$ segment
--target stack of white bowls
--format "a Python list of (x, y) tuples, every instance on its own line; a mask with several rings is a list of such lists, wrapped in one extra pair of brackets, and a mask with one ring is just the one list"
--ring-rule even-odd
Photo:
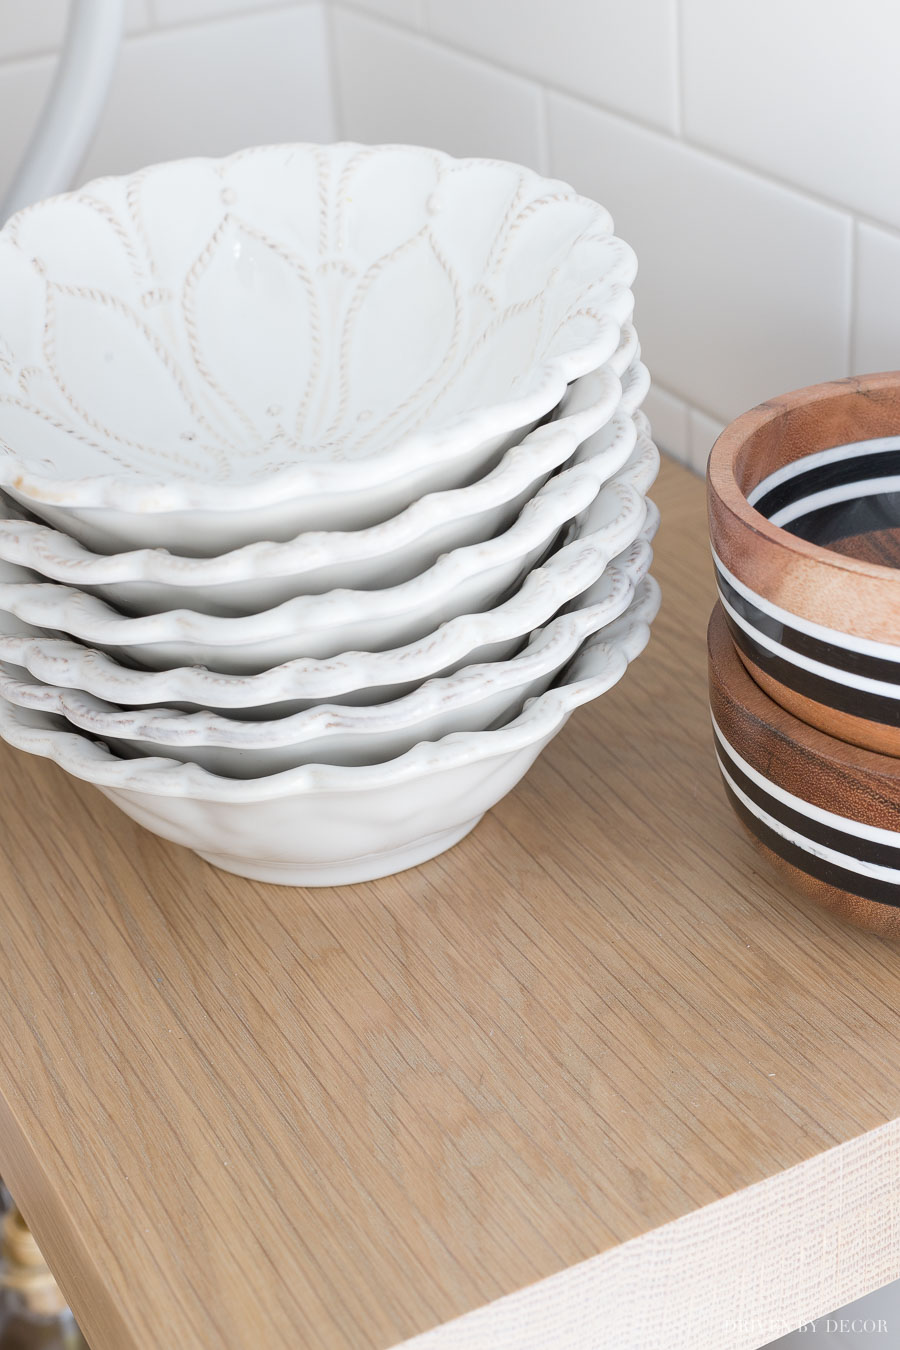
[(640, 405), (649, 385), (631, 318), (635, 260), (603, 209), (566, 186), (505, 162), (452, 159), (431, 149), (343, 145), (262, 147), (221, 160), (181, 161), (102, 181), (20, 212), (0, 234), (0, 735), (93, 783), (141, 824), (234, 872), (275, 882), (320, 885), (364, 880), (419, 863), (457, 842), (518, 780), (575, 708), (611, 687), (646, 643), (659, 592), (647, 574), (657, 513), (646, 497), (659, 463)]

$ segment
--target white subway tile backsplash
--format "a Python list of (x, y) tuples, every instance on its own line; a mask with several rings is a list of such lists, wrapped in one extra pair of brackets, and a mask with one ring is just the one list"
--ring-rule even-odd
[(900, 369), (900, 237), (866, 225), (859, 225), (857, 236), (857, 286), (852, 367), (854, 373)]
[[(150, 34), (126, 42), (95, 143), (80, 174), (81, 180), (101, 174), (127, 172), (148, 163), (195, 154), (220, 155), (251, 144), (295, 139), (328, 140), (334, 137), (325, 49), (324, 13), (320, 5), (310, 4)], [(0, 110), (3, 102), (2, 74), (0, 70)]]
[(55, 62), (54, 58), (45, 56), (0, 67), (0, 123), (3, 127), (3, 133), (0, 137), (0, 196), (4, 193), (20, 163), (51, 83)]
[(674, 0), (557, 0), (550, 7), (545, 0), (425, 0), (426, 25), (437, 37), (568, 92), (667, 129), (674, 129), (676, 121), (676, 25)]
[(541, 95), (536, 86), (519, 77), (495, 71), (483, 63), (444, 49), (422, 38), (371, 20), (340, 6), (333, 13), (337, 88), (339, 92), (341, 134), (366, 142), (411, 142), (433, 146), (457, 155), (481, 155), (515, 160), (535, 167), (539, 165), (541, 152)]
[(900, 96), (897, 63), (900, 14), (895, 0), (866, 0), (862, 5), (806, 0), (757, 0), (752, 4), (724, 3), (720, 0), (682, 0), (685, 135), (738, 157), (791, 182), (893, 224), (900, 225), (900, 174), (896, 173)]
[(686, 463), (699, 475), (704, 476), (710, 451), (724, 428), (725, 423), (713, 418), (692, 407), (689, 412), (689, 449)]
[[(0, 62), (7, 60), (56, 50), (61, 43), (71, 6), (71, 0), (0, 0)], [(146, 27), (149, 21), (148, 0), (125, 0), (125, 31), (136, 32)]]
[(610, 208), (619, 233), (635, 247), (641, 265), (636, 285), (644, 359), (666, 388), (726, 420), (771, 394), (844, 373), (849, 329), (851, 223), (849, 217), (682, 144), (559, 95), (548, 96), (551, 171)]
[(61, 40), (69, 10), (69, 0), (46, 0), (37, 4), (31, 3), (23, 5), (20, 0), (0, 0), (0, 59), (4, 60), (54, 50)]
[(352, 4), (356, 7), (367, 11), (374, 15), (415, 28), (421, 27), (423, 22), (423, 8), (424, 0), (352, 0)]
[(154, 21), (161, 26), (172, 26), (184, 23), (194, 23), (214, 18), (274, 9), (280, 4), (284, 7), (297, 0), (148, 0)]
[(653, 383), (643, 404), (643, 409), (650, 420), (653, 438), (658, 448), (682, 462), (687, 462), (689, 451), (689, 410), (685, 402)]
[(127, 34), (137, 33), (146, 29), (151, 21), (150, 5), (153, 0), (126, 0), (125, 6), (124, 29)]

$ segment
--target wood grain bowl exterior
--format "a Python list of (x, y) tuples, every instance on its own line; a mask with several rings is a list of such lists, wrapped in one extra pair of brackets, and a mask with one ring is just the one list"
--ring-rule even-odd
[(711, 451), (708, 472), (708, 507), (711, 538), (715, 552), (728, 570), (749, 588), (785, 611), (826, 628), (890, 644), (895, 640), (900, 602), (900, 575), (894, 570), (816, 546), (771, 523), (748, 502), (748, 495), (767, 477), (791, 463), (829, 447), (896, 435), (900, 427), (900, 372), (889, 372), (814, 386), (767, 401), (735, 420), (724, 430)]
[(730, 424), (712, 450), (708, 475), (708, 514), (718, 590), (732, 635), (743, 660), (768, 694), (785, 708), (822, 731), (876, 752), (900, 755), (900, 573), (895, 566), (896, 531), (873, 528), (900, 509), (900, 373), (887, 373), (815, 386), (766, 402)]
[(876, 657), (789, 625), (743, 596), (716, 563), (716, 573), (719, 597), (733, 641), (745, 666), (771, 698), (805, 722), (827, 734), (876, 752), (900, 756), (900, 665), (883, 656)]
[(721, 603), (715, 605), (708, 629), (709, 686), (716, 754), (728, 798), (739, 819), (766, 853), (777, 857), (789, 878), (822, 904), (864, 927), (891, 936), (900, 936), (900, 765), (893, 759), (834, 739), (798, 720), (760, 689), (745, 668), (732, 641)]
[(793, 689), (769, 675), (763, 665), (758, 665), (741, 645), (739, 630), (733, 628), (729, 619), (729, 627), (742, 662), (756, 683), (777, 703), (800, 720), (839, 740), (879, 753), (900, 757), (900, 728), (880, 723), (874, 723), (856, 715), (819, 702)]

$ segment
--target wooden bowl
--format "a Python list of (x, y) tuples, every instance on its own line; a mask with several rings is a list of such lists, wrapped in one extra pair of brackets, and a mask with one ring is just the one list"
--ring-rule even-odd
[(749, 671), (771, 697), (802, 720), (840, 739), (883, 753), (900, 754), (900, 371), (817, 385), (765, 402), (736, 420), (722, 433), (711, 453), (708, 472), (709, 523), (720, 596), (734, 641)]
[(885, 936), (900, 937), (900, 762), (830, 737), (801, 721), (769, 698), (748, 674), (732, 642), (721, 603), (715, 606), (708, 629), (709, 684), (716, 752), (726, 792), (734, 810), (761, 849), (795, 885), (822, 904), (855, 923)]

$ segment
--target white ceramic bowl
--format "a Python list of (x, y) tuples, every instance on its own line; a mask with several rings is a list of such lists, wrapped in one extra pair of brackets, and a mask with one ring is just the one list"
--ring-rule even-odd
[[(256, 674), (294, 659), (334, 657), (346, 651), (384, 651), (422, 639), (448, 620), (490, 608), (519, 584), (555, 544), (563, 527), (594, 505), (605, 479), (599, 463), (590, 458), (552, 477), (526, 505), (512, 527), (492, 539), (445, 554), (427, 571), (396, 587), (374, 591), (344, 590), (297, 598), (258, 614), (232, 619), (182, 609), (143, 617), (124, 617), (100, 599), (67, 586), (38, 582), (0, 582), (0, 607), (28, 624), (60, 632), (145, 668), (165, 670), (195, 664), (221, 673)], [(611, 481), (628, 482), (625, 467)]]
[(499, 729), (454, 733), (434, 742), (421, 742), (403, 756), (378, 765), (360, 767), (306, 765), (278, 774), (247, 780), (219, 777), (197, 766), (161, 757), (122, 760), (49, 713), (19, 708), (0, 698), (0, 735), (16, 747), (52, 759), (76, 777), (93, 783), (137, 822), (163, 837), (190, 848), (223, 869), (267, 881), (295, 885), (336, 885), (368, 880), (414, 866), (448, 849), (474, 828), (482, 814), (509, 792), (578, 706), (597, 697), (615, 684), (649, 638), (649, 625), (658, 607), (658, 587), (647, 577), (629, 612), (586, 644), (554, 686), (528, 702), (519, 716)]
[(559, 402), (568, 383), (607, 362), (632, 311), (633, 252), (613, 235), (608, 213), (561, 183), (497, 161), (459, 160), (421, 147), (262, 146), (222, 160), (194, 159), (157, 166), (125, 178), (103, 179), (12, 216), (0, 237), (0, 484), (34, 512), (102, 552), (156, 545), (199, 555), (218, 554), (260, 539), (288, 539), (307, 529), (355, 529), (385, 520), (425, 493), (468, 483)]
[(527, 577), (517, 592), (493, 610), (456, 617), (421, 641), (387, 652), (344, 652), (330, 660), (293, 660), (257, 675), (221, 675), (197, 665), (169, 671), (145, 671), (123, 666), (112, 657), (0, 613), (0, 659), (24, 668), (43, 682), (81, 690), (122, 706), (172, 706), (188, 710), (216, 709), (247, 718), (283, 717), (324, 702), (365, 705), (397, 699), (431, 676), (451, 674), (462, 666), (506, 659), (524, 645), (525, 637), (602, 576), (604, 567), (639, 536), (649, 517), (645, 497), (658, 468), (658, 454), (650, 438), (643, 435), (623, 471), (629, 481), (613, 481), (600, 492), (588, 518), (572, 529), (573, 539)]
[(362, 766), (398, 757), (421, 741), (436, 740), (452, 732), (481, 730), (507, 722), (518, 713), (527, 699), (543, 692), (584, 642), (621, 614), (649, 569), (658, 514), (654, 507), (639, 540), (609, 565), (600, 580), (546, 626), (535, 631), (525, 649), (511, 660), (464, 667), (454, 675), (428, 681), (399, 700), (367, 707), (324, 705), (276, 720), (241, 721), (208, 711), (187, 713), (168, 708), (124, 710), (82, 692), (43, 684), (15, 669), (0, 670), (0, 695), (18, 706), (56, 714), (122, 756), (159, 755), (197, 764), (214, 773), (240, 778), (258, 777), (313, 763)]
[(401, 696), (429, 677), (453, 673), (463, 665), (505, 659), (519, 649), (527, 635), (599, 579), (610, 560), (629, 546), (646, 524), (648, 509), (645, 497), (658, 470), (658, 453), (646, 433), (646, 419), (638, 412), (639, 441), (626, 466), (601, 491), (584, 519), (571, 529), (572, 539), (529, 575), (515, 593), (493, 609), (452, 619), (420, 641), (386, 652), (345, 652), (333, 659), (292, 661), (255, 675), (228, 675), (193, 666), (158, 672), (129, 668), (101, 652), (61, 638), (5, 615), (0, 624), (0, 660), (23, 667), (44, 682), (81, 690), (120, 705), (148, 707), (156, 705), (229, 711), (236, 715), (268, 718), (295, 713), (319, 703), (373, 704)]
[(259, 542), (210, 559), (179, 556), (156, 548), (109, 555), (97, 554), (58, 530), (26, 518), (20, 507), (0, 505), (0, 559), (34, 570), (39, 576), (85, 591), (130, 614), (146, 615), (180, 608), (229, 617), (259, 613), (302, 595), (317, 595), (332, 589), (366, 590), (396, 586), (431, 567), (445, 551), (482, 542), (507, 529), (551, 473), (566, 463), (590, 437), (584, 451), (613, 473), (630, 454), (635, 434), (630, 417), (645, 396), (650, 379), (633, 352), (629, 366), (617, 372), (612, 363), (570, 385), (552, 422), (542, 425), (508, 451), (494, 471), (466, 487), (427, 495), (390, 520), (363, 530), (305, 533), (288, 542)]

